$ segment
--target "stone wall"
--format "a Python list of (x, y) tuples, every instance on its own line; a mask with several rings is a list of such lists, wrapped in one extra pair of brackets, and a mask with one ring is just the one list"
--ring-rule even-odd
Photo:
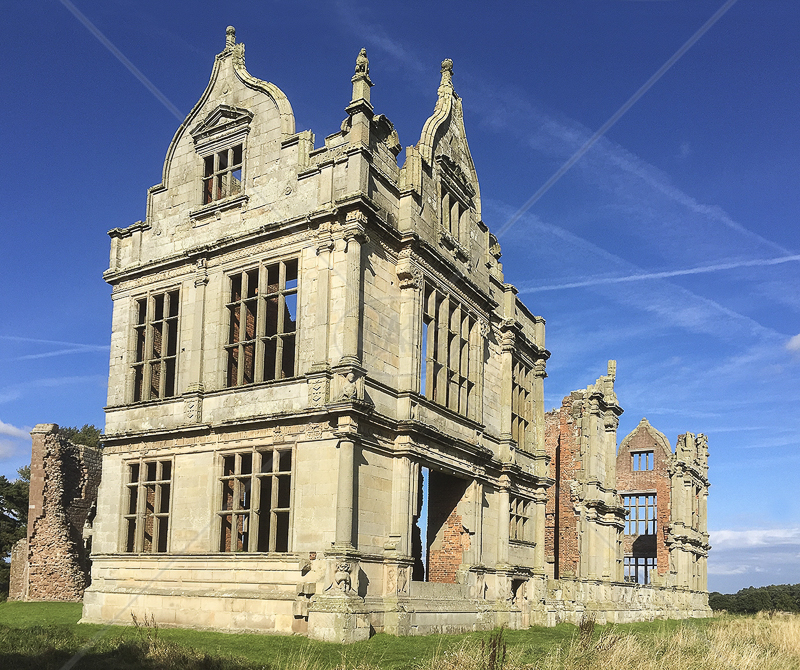
[(13, 589), (9, 597), (19, 600), (80, 601), (89, 582), (90, 569), (91, 533), (85, 526), (90, 525), (101, 473), (101, 450), (96, 448), (74, 444), (60, 436), (57, 424), (39, 424), (32, 431), (31, 477), (27, 539), (16, 544), (12, 557)]

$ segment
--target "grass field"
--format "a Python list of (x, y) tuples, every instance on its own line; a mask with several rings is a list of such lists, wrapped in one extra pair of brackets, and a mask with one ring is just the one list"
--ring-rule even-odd
[(533, 628), (522, 631), (485, 632), (451, 636), (397, 637), (379, 634), (364, 642), (348, 646), (316, 642), (300, 637), (220, 633), (158, 628), (140, 621), (138, 626), (107, 626), (78, 624), (80, 605), (68, 603), (11, 603), (0, 603), (0, 668), (41, 670), (117, 668), (121, 669), (254, 670), (375, 670), (379, 669), (414, 670), (723, 670), (800, 670), (800, 617), (722, 617), (710, 620), (668, 621), (612, 626), (573, 626), (565, 623), (554, 628)]

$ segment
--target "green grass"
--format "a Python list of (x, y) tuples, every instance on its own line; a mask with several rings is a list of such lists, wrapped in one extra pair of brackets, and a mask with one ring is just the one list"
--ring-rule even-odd
[[(138, 629), (131, 626), (107, 626), (77, 623), (81, 613), (81, 605), (73, 603), (30, 603), (0, 602), (0, 667), (39, 670), (57, 670), (83, 647), (87, 647), (85, 655), (77, 666), (81, 669), (108, 668), (204, 668), (279, 669), (301, 667), (325, 669), (363, 665), (398, 670), (405, 670), (429, 660), (432, 656), (460, 648), (468, 641), (487, 640), (489, 632), (411, 637), (401, 637), (379, 634), (366, 641), (348, 645), (318, 642), (299, 636), (223, 633), (174, 628)], [(515, 650), (521, 662), (534, 664), (556, 648), (568, 645), (576, 634), (576, 626), (563, 624), (552, 628), (535, 627), (527, 630), (503, 632), (509, 650)], [(691, 622), (663, 621), (614, 626), (616, 632), (648, 636), (676, 630), (682, 626), (706, 626), (706, 621), (696, 620)], [(609, 627), (596, 626), (595, 638)]]

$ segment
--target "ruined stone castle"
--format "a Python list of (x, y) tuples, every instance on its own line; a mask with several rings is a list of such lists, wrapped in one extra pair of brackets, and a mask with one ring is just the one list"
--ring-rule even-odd
[(114, 291), (110, 373), (101, 481), (92, 531), (91, 583), (84, 595), (83, 622), (128, 621), (130, 611), (152, 615), (159, 624), (307, 634), (321, 640), (355, 641), (378, 631), (407, 635), (579, 620), (587, 610), (602, 622), (706, 615), (706, 533), (707, 453), (705, 437), (685, 434), (674, 454), (665, 438), (645, 422), (617, 448), (618, 406), (613, 362), (596, 383), (567, 397), (561, 407), (546, 415), (542, 404), (546, 364), (545, 320), (529, 311), (503, 277), (500, 244), (482, 219), (479, 183), (466, 139), (461, 100), (454, 90), (452, 61), (443, 61), (435, 109), (399, 166), (400, 142), (391, 120), (373, 110), (368, 56), (359, 53), (344, 122), (318, 146), (311, 131), (296, 131), (291, 103), (277, 86), (248, 74), (241, 45), (230, 27), (204, 94), (177, 131), (166, 153), (161, 183), (148, 190), (145, 220), (111, 232), (110, 266), (104, 276)]

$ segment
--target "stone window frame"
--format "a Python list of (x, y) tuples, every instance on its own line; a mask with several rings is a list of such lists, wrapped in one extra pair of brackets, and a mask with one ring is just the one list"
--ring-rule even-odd
[[(642, 556), (626, 555), (624, 558), (624, 581), (628, 583), (642, 584), (646, 585), (651, 583), (651, 576), (653, 571), (657, 570), (658, 562), (656, 556)], [(638, 581), (641, 573), (643, 581)]]
[[(190, 219), (201, 219), (227, 209), (241, 206), (248, 201), (247, 189), (248, 167), (248, 138), (254, 114), (248, 110), (229, 106), (223, 104), (214, 109), (191, 133), (194, 140), (194, 151), (200, 159), (197, 163), (195, 182), (195, 195), (196, 208), (190, 211)], [(235, 193), (226, 193), (220, 197), (205, 201), (205, 185), (209, 176), (214, 178), (232, 170), (230, 162), (233, 150), (241, 145), (241, 170), (240, 189)], [(219, 170), (219, 157), (227, 150), (228, 166)], [(213, 157), (213, 175), (207, 175), (207, 159)]]
[(528, 452), (527, 437), (530, 426), (533, 420), (533, 368), (519, 357), (515, 355), (512, 364), (511, 427), (511, 437), (516, 443), (519, 450)]
[[(296, 254), (292, 256), (264, 259), (255, 264), (226, 272), (224, 303), (227, 315), (222, 384), (224, 388), (234, 388), (256, 384), (277, 382), (295, 378), (298, 374), (301, 290), (301, 269), (300, 256)], [(285, 321), (288, 296), (294, 296), (294, 329), (287, 332)], [(277, 267), (277, 284), (270, 284), (270, 272)], [(271, 304), (275, 304), (274, 314), (277, 321), (273, 329), (271, 325)], [(271, 359), (273, 363), (272, 376), (268, 376), (266, 368)], [(286, 374), (286, 362), (291, 361), (291, 374)], [(288, 340), (293, 340), (293, 346), (290, 351), (285, 345)], [(238, 331), (233, 316), (238, 309)], [(293, 266), (294, 279), (286, 279), (293, 274), (288, 270)], [(253, 291), (251, 283), (255, 277), (257, 285)], [(237, 299), (236, 281), (239, 282)], [(288, 289), (287, 282), (294, 282)], [(235, 369), (236, 379), (232, 378)], [(255, 306), (254, 312), (249, 308)]]
[[(633, 536), (646, 535), (656, 535), (658, 527), (658, 498), (656, 490), (635, 492), (626, 492), (622, 494), (623, 505), (628, 512), (625, 521), (625, 535)], [(645, 532), (639, 532), (641, 528)], [(635, 529), (637, 532), (630, 532)], [(640, 501), (643, 497), (644, 502)]]
[[(121, 538), (122, 553), (144, 554), (151, 553), (170, 553), (170, 540), (172, 505), (174, 497), (174, 477), (175, 465), (173, 456), (158, 458), (141, 458), (124, 461), (125, 479), (125, 500), (123, 508)], [(152, 520), (148, 539), (148, 520)], [(152, 499), (152, 508), (147, 506)], [(165, 504), (164, 497), (165, 490), (167, 499)], [(152, 498), (148, 493), (152, 490)], [(167, 471), (166, 477), (164, 471), (166, 467)]]
[(654, 449), (646, 449), (648, 450), (631, 451), (631, 468), (633, 472), (642, 471), (652, 471), (655, 469), (654, 462)]
[[(470, 419), (476, 419), (480, 404), (479, 393), (482, 368), (479, 354), (480, 336), (480, 324), (475, 310), (448, 292), (440, 289), (426, 279), (422, 295), (422, 353), (420, 363), (421, 390), (421, 394), (435, 403)], [(456, 319), (459, 327), (453, 326)]]
[[(295, 444), (281, 444), (272, 445), (255, 445), (249, 448), (219, 451), (216, 461), (214, 532), (212, 551), (219, 553), (291, 553), (293, 542), (296, 452)], [(270, 502), (267, 510), (261, 509), (261, 497), (264, 492), (264, 481), (269, 481)], [(263, 472), (266, 454), (270, 455), (268, 470)], [(262, 536), (264, 518), (268, 518), (267, 533)], [(288, 463), (288, 469), (280, 469)], [(275, 453), (280, 454), (278, 458), (273, 457)]]
[[(177, 397), (179, 366), (181, 310), (181, 286), (148, 291), (142, 295), (133, 296), (131, 304), (131, 338), (129, 346), (131, 357), (131, 381), (129, 400), (134, 403)], [(153, 393), (153, 376), (156, 369), (158, 373), (157, 390)], [(173, 303), (177, 308), (172, 314)], [(159, 352), (154, 348), (159, 345)]]
[(533, 530), (532, 523), (533, 501), (527, 498), (513, 494), (509, 496), (509, 541), (514, 544), (533, 544)]
[[(208, 205), (242, 194), (244, 186), (244, 144), (240, 142), (231, 146), (218, 149), (202, 157), (203, 161), (203, 177), (201, 183), (201, 196), (203, 206)], [(234, 176), (238, 173), (238, 178)]]

